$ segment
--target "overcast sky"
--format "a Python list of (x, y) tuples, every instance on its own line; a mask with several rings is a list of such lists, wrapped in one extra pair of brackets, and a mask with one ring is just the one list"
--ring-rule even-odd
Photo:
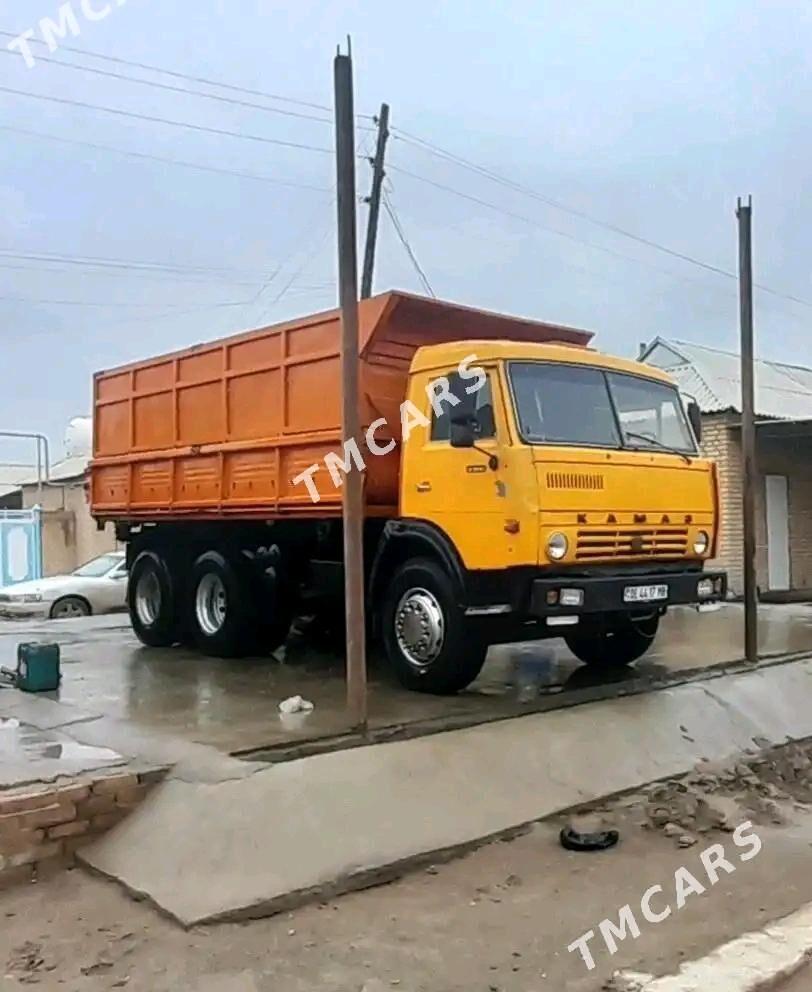
[[(806, 2), (567, 3), (512, 0), (498, 5), (444, 0), (390, 4), (365, 0), (239, 0), (129, 0), (102, 21), (88, 22), (74, 0), (82, 35), (64, 44), (321, 105), (332, 104), (332, 58), (337, 43), (352, 34), (358, 113), (374, 114), (383, 99), (391, 104), (391, 124), (588, 215), (727, 270), (736, 268), (735, 200), (738, 194), (753, 193), (756, 281), (810, 302), (812, 10)], [(333, 159), (329, 153), (199, 132), (0, 91), (0, 342), (2, 349), (1, 429), (44, 430), (58, 447), (70, 416), (89, 413), (91, 373), (96, 369), (334, 304), (335, 298)], [(391, 198), (411, 245), (437, 296), (593, 329), (604, 350), (633, 355), (638, 342), (662, 334), (734, 348), (737, 331), (736, 283), (630, 240), (394, 138), (390, 144)], [(158, 89), (57, 66), (7, 53), (0, 50), (0, 86), (329, 150), (331, 124)], [(808, 331), (812, 308), (761, 292), (756, 299), (757, 335), (762, 356), (812, 365)], [(35, 55), (207, 91), (318, 118), (321, 110), (229, 92), (35, 45)], [(409, 258), (384, 216), (376, 287), (423, 291)], [(61, 0), (10, 0), (1, 6), (0, 29), (17, 34), (56, 14)], [(53, 140), (57, 137), (259, 175), (316, 189), (213, 173)], [(99, 268), (18, 257), (43, 253), (148, 264)], [(396, 171), (397, 167), (491, 204), (481, 205)], [(359, 193), (368, 189), (369, 169), (360, 164)], [(370, 148), (373, 135), (359, 131), (360, 149)], [(0, 462), (20, 453), (5, 445)]]

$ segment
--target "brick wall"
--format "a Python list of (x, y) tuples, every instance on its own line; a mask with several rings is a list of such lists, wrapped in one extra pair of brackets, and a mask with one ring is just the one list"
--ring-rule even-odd
[(711, 561), (708, 567), (727, 570), (731, 590), (737, 595), (741, 595), (743, 582), (741, 547), (742, 541), (741, 480), (741, 451), (740, 438), (731, 426), (739, 418), (730, 414), (716, 414), (703, 416), (702, 442), (701, 446), (703, 455), (716, 461), (719, 484), (720, 514), (720, 533), (716, 558)]
[[(794, 591), (812, 589), (812, 438), (770, 435), (769, 428), (761, 427), (757, 433), (757, 453), (758, 479), (755, 496), (756, 524), (756, 559), (757, 581), (761, 591), (769, 590), (768, 575), (765, 488), (764, 476), (768, 474), (786, 475), (788, 479), (789, 503), (790, 583)], [(730, 587), (735, 595), (743, 593), (742, 544), (741, 433), (737, 426), (740, 417), (734, 414), (715, 414), (703, 416), (702, 453), (716, 461), (720, 487), (721, 534), (717, 556), (710, 565), (728, 571)]]
[(76, 850), (83, 844), (90, 842), (119, 822), (138, 806), (151, 789), (165, 774), (165, 768), (142, 773), (120, 773), (102, 777), (84, 778), (65, 784), (55, 784), (0, 791), (0, 887), (31, 880), (44, 873), (73, 863)]

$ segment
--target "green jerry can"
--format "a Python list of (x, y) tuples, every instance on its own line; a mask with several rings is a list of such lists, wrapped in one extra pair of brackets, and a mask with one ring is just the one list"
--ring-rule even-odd
[(19, 643), (17, 653), (17, 669), (14, 675), (14, 682), (17, 688), (29, 692), (44, 692), (58, 689), (61, 678), (59, 645), (55, 643)]

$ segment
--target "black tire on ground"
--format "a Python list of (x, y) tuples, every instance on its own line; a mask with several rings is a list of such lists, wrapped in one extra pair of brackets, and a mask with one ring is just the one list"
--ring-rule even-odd
[(204, 653), (215, 657), (236, 658), (251, 653), (257, 633), (257, 621), (254, 593), (246, 565), (237, 555), (232, 556), (219, 551), (211, 550), (201, 555), (193, 565), (189, 587), (188, 622), (196, 647)]
[(179, 640), (177, 606), (176, 582), (164, 557), (156, 551), (144, 550), (135, 559), (130, 569), (128, 588), (128, 608), (133, 631), (142, 643), (151, 647), (169, 647)]
[(401, 684), (412, 690), (436, 694), (452, 694), (465, 688), (477, 677), (484, 663), (488, 646), (466, 621), (452, 581), (442, 567), (430, 558), (414, 558), (397, 567), (383, 597), (381, 634), (388, 661)]
[(64, 596), (56, 601), (51, 607), (49, 615), (51, 619), (61, 619), (77, 617), (88, 616), (92, 614), (92, 609), (89, 603), (81, 597), (75, 596)]
[(655, 638), (659, 624), (659, 616), (656, 615), (642, 619), (622, 618), (607, 625), (588, 632), (566, 635), (565, 640), (570, 651), (580, 660), (590, 666), (616, 668), (627, 666), (642, 657), (650, 648)]

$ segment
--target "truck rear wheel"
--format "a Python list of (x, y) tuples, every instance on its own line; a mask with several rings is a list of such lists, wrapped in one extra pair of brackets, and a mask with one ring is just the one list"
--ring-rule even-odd
[(245, 579), (241, 563), (218, 551), (211, 550), (204, 553), (193, 564), (190, 585), (189, 624), (195, 644), (205, 654), (221, 658), (239, 657), (248, 653), (255, 622), (251, 587)]
[(178, 640), (178, 629), (176, 609), (176, 589), (172, 574), (163, 556), (153, 550), (143, 550), (135, 559), (130, 570), (128, 589), (128, 608), (133, 631), (142, 643), (150, 647), (169, 647)]
[(594, 630), (565, 636), (566, 645), (576, 657), (587, 665), (608, 668), (619, 668), (630, 664), (642, 657), (651, 647), (659, 627), (659, 616), (655, 615), (641, 619), (625, 618), (614, 621)]
[(382, 614), (382, 636), (388, 660), (400, 682), (408, 689), (435, 694), (452, 694), (465, 688), (477, 677), (483, 665), (488, 647), (467, 625), (451, 580), (444, 570), (431, 559), (415, 558), (397, 567), (385, 594)]

